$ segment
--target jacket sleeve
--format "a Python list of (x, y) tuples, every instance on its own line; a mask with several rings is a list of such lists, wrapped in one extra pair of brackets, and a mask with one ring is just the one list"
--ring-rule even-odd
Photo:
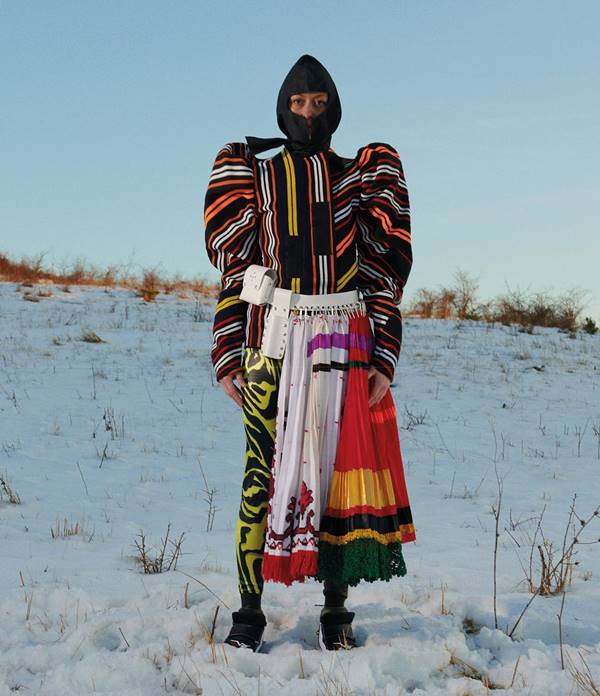
[(221, 273), (221, 287), (216, 307), (213, 328), (212, 362), (218, 379), (241, 368), (245, 331), (247, 303), (239, 299), (245, 269), (259, 260), (258, 231), (253, 171), (244, 143), (231, 143), (222, 148), (217, 155), (210, 178), (205, 200), (205, 213), (206, 247), (210, 261)]
[(361, 192), (358, 216), (358, 267), (357, 286), (363, 292), (368, 312), (374, 323), (375, 345), (370, 363), (392, 380), (400, 351), (402, 336), (402, 321), (399, 305), (412, 264), (412, 256), (409, 201), (402, 165), (398, 153), (390, 145), (375, 143), (366, 146), (358, 153), (361, 179)]

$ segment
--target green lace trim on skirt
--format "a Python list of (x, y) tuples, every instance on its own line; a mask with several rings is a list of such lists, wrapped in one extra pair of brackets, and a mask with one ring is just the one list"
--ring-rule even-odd
[(344, 545), (335, 545), (325, 542), (319, 542), (319, 555), (317, 579), (321, 581), (327, 580), (339, 584), (356, 585), (361, 581), (372, 582), (378, 580), (388, 581), (394, 576), (405, 576), (407, 571), (401, 548), (401, 542), (394, 542), (387, 545), (382, 544), (372, 539), (356, 539)]

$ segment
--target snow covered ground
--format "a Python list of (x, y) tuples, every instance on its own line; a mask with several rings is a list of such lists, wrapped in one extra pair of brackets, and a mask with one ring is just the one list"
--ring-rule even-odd
[[(35, 303), (22, 300), (23, 288), (0, 282), (0, 474), (22, 501), (11, 505), (5, 490), (0, 503), (0, 694), (157, 696), (161, 694), (278, 694), (287, 688), (296, 695), (473, 695), (493, 693), (559, 696), (578, 693), (569, 670), (561, 670), (558, 624), (561, 597), (536, 597), (511, 639), (506, 635), (530, 597), (524, 580), (530, 557), (527, 542), (544, 507), (544, 535), (560, 548), (573, 493), (579, 515), (587, 518), (600, 503), (600, 446), (593, 427), (600, 428), (600, 336), (569, 337), (554, 330), (535, 330), (532, 336), (509, 327), (463, 322), (406, 320), (403, 352), (394, 387), (408, 487), (419, 540), (403, 548), (409, 575), (390, 583), (364, 584), (352, 590), (349, 602), (361, 647), (348, 653), (322, 654), (315, 634), (322, 595), (319, 583), (289, 587), (267, 585), (264, 601), (268, 622), (264, 653), (256, 655), (222, 645), (237, 598), (232, 537), (240, 491), (243, 437), (239, 412), (214, 383), (209, 360), (211, 304), (164, 294), (148, 305), (127, 290), (72, 287), (69, 293), (48, 285), (53, 295)], [(600, 546), (581, 543), (565, 603), (562, 623), (565, 654), (580, 668), (582, 655), (600, 684)], [(145, 576), (136, 560), (135, 542), (143, 531), (148, 544), (159, 544), (170, 522), (172, 539), (183, 533), (182, 555), (175, 571)], [(499, 631), (494, 629), (493, 596), (494, 505), (498, 495), (495, 466), (503, 480), (497, 579)], [(580, 540), (592, 542), (600, 537), (600, 519), (593, 519)], [(213, 490), (216, 512), (211, 530), (205, 489)], [(80, 341), (84, 332), (93, 330), (105, 343)], [(65, 523), (79, 533), (63, 537)], [(213, 644), (209, 637), (217, 607)]]

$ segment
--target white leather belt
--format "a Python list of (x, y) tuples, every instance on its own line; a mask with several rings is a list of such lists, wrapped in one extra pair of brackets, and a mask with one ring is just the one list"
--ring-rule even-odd
[(261, 351), (266, 357), (282, 358), (286, 347), (290, 313), (294, 309), (300, 311), (306, 310), (311, 311), (344, 310), (349, 312), (365, 308), (357, 290), (337, 293), (310, 295), (294, 293), (290, 290), (275, 287), (276, 272), (264, 266), (252, 265), (245, 272), (240, 300), (259, 305), (269, 304), (270, 308), (265, 319), (262, 338)]

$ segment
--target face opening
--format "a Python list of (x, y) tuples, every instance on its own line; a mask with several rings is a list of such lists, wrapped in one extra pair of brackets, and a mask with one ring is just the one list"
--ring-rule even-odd
[(293, 113), (303, 117), (307, 120), (307, 124), (310, 130), (312, 123), (312, 119), (324, 113), (327, 108), (328, 98), (327, 92), (306, 92), (292, 95), (289, 100), (289, 110)]

